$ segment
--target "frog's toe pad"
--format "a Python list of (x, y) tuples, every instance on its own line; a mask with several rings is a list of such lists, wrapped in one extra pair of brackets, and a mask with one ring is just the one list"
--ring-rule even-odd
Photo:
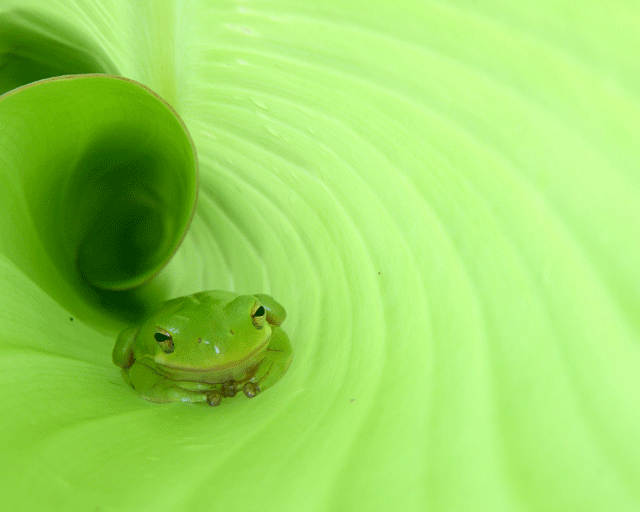
[(243, 386), (243, 392), (248, 398), (252, 398), (256, 396), (260, 391), (258, 384), (249, 382)]
[(206, 402), (211, 406), (219, 406), (222, 400), (222, 395), (218, 392), (209, 392), (211, 393), (206, 393)]
[(221, 391), (223, 397), (234, 397), (237, 393), (237, 389), (232, 380), (231, 380), (224, 382), (222, 386)]

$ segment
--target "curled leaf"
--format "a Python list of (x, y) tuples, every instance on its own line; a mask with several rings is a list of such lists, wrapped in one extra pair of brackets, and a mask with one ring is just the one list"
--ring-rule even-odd
[[(6, 197), (5, 206), (15, 215), (23, 211), (24, 221), (31, 223), (43, 252), (20, 251), (19, 246), (7, 250), (22, 268), (37, 264), (40, 258), (49, 259), (63, 278), (72, 284), (80, 276), (94, 286), (107, 289), (124, 289), (143, 284), (164, 267), (179, 245), (191, 221), (197, 197), (197, 162), (195, 148), (183, 123), (169, 105), (145, 87), (128, 79), (103, 75), (76, 75), (44, 80), (16, 89), (0, 97), (0, 117), (3, 129), (0, 133), (0, 165), (5, 176), (14, 177), (14, 193)], [(5, 216), (0, 221), (9, 224), (12, 219)]]

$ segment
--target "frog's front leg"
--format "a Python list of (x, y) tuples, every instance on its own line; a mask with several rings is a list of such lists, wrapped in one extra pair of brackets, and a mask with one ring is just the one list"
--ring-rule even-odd
[(131, 367), (134, 361), (133, 354), (133, 343), (138, 330), (138, 327), (131, 327), (122, 331), (117, 338), (112, 354), (112, 361), (118, 366), (126, 370)]
[(272, 335), (266, 355), (255, 374), (242, 388), (245, 395), (250, 398), (274, 385), (284, 374), (287, 370), (292, 360), (292, 348), (288, 336), (283, 330), (278, 327), (273, 327)]
[(205, 402), (212, 406), (219, 405), (223, 395), (211, 385), (201, 383), (181, 382), (172, 380), (158, 373), (151, 368), (139, 362), (135, 362), (131, 367), (128, 374), (131, 384), (141, 397), (149, 401), (161, 403), (174, 402), (181, 401), (195, 403), (201, 403)]

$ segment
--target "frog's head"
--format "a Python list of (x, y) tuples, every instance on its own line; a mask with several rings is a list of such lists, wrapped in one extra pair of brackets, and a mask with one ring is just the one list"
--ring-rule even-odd
[(136, 360), (142, 360), (168, 377), (178, 380), (189, 380), (205, 382), (223, 382), (229, 379), (240, 380), (264, 358), (273, 331), (267, 320), (267, 310), (255, 296), (236, 296), (230, 293), (222, 293), (216, 296), (209, 294), (197, 294), (169, 301), (160, 306), (140, 328), (136, 336), (134, 352)]

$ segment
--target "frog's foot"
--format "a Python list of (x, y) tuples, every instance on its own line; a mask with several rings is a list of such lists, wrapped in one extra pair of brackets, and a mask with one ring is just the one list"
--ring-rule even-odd
[(207, 393), (207, 404), (214, 406), (219, 405), (222, 399), (222, 398), (235, 397), (240, 389), (249, 398), (256, 396), (260, 391), (258, 383), (250, 382), (246, 382), (243, 386), (242, 382), (238, 382), (233, 380), (229, 380), (223, 383), (219, 391), (211, 391)]

